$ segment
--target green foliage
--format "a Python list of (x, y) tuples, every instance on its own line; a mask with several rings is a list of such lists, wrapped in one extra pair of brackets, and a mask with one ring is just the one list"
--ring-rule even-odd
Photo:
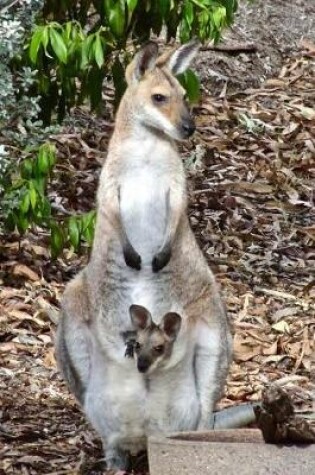
[(10, 8), (0, 8), (0, 105), (0, 138), (5, 143), (14, 143), (15, 147), (30, 145), (35, 145), (41, 142), (45, 134), (44, 126), (38, 119), (40, 108), (39, 104), (40, 98), (35, 95), (37, 72), (33, 70), (27, 65), (18, 68), (17, 64), (22, 57), (25, 37), (29, 35), (34, 22), (34, 15), (43, 5), (43, 0), (26, 0), (20, 8), (22, 1)]
[[(53, 128), (44, 128), (42, 121), (38, 120), (41, 98), (36, 95), (38, 76), (38, 72), (28, 66), (18, 67), (22, 57), (25, 38), (30, 32), (34, 22), (34, 16), (43, 6), (43, 0), (25, 0), (0, 9), (0, 142), (0, 202), (0, 232), (11, 232), (16, 230), (22, 235), (29, 229), (36, 226), (49, 230), (51, 237), (51, 251), (55, 258), (66, 245), (78, 251), (82, 242), (92, 243), (95, 221), (95, 212), (64, 218), (57, 215), (52, 208), (47, 191), (56, 159), (54, 146), (48, 143), (39, 147), (51, 132), (56, 132)], [(47, 36), (41, 30), (33, 41), (33, 53), (38, 52), (41, 45), (47, 50), (49, 40), (59, 61), (65, 61), (69, 54), (63, 46), (58, 29)], [(74, 33), (67, 29), (66, 36)], [(75, 226), (78, 231), (74, 232)]]
[(185, 89), (187, 93), (188, 99), (191, 103), (195, 103), (199, 101), (200, 97), (200, 83), (199, 79), (195, 73), (191, 70), (189, 68), (186, 72), (178, 76), (179, 81)]
[(3, 197), (3, 202), (6, 203), (4, 219), (6, 227), (13, 231), (16, 227), (21, 235), (30, 227), (32, 223), (40, 224), (44, 223), (47, 224), (51, 216), (51, 206), (46, 194), (48, 179), (55, 162), (55, 154), (54, 147), (50, 144), (46, 144), (40, 147), (37, 157), (35, 159), (27, 158), (22, 162), (15, 177), (13, 177), (10, 186), (7, 186)]
[[(167, 41), (178, 37), (183, 43), (196, 36), (202, 41), (209, 39), (219, 40), (222, 29), (232, 23), (237, 6), (237, 0), (50, 0), (27, 0), (14, 2), (0, 12), (0, 139), (4, 142), (0, 146), (0, 220), (9, 231), (18, 231), (21, 235), (34, 226), (49, 230), (52, 256), (57, 257), (65, 246), (78, 251), (83, 242), (92, 245), (95, 223), (95, 210), (89, 213), (67, 217), (60, 216), (48, 196), (55, 163), (55, 150), (52, 144), (46, 143), (39, 147), (54, 129), (45, 127), (57, 118), (60, 122), (70, 109), (88, 98), (93, 109), (97, 109), (101, 103), (104, 76), (111, 76), (115, 89), (115, 105), (117, 106), (125, 88), (124, 69), (136, 47), (154, 35), (163, 34)], [(199, 101), (199, 80), (191, 70), (178, 77), (186, 90), (190, 102)]]
[(51, 241), (50, 240), (52, 257), (55, 258), (62, 252), (63, 248), (71, 246), (74, 251), (79, 251), (81, 247), (81, 242), (86, 242), (90, 248), (92, 244), (94, 235), (96, 215), (94, 210), (81, 215), (74, 215), (62, 222), (53, 220), (50, 221)]
[[(133, 45), (146, 41), (154, 34), (159, 35), (165, 31), (167, 41), (179, 35), (181, 41), (185, 42), (196, 36), (202, 41), (209, 39), (219, 40), (222, 29), (232, 23), (238, 0), (186, 0), (182, 1), (168, 0), (84, 0), (77, 2), (72, 0), (56, 1), (46, 0), (38, 24), (34, 29), (27, 48), (28, 57), (32, 65), (38, 72), (38, 92), (41, 96), (42, 118), (45, 123), (50, 123), (53, 112), (57, 110), (58, 119), (61, 120), (70, 108), (88, 97), (93, 109), (100, 107), (102, 86), (105, 75), (111, 74), (116, 88), (115, 102), (117, 104), (124, 90), (123, 71), (128, 56), (126, 52), (127, 41), (131, 39)], [(188, 96), (194, 100), (198, 100), (197, 81), (190, 72), (183, 81), (184, 86), (189, 87)]]
[(57, 257), (65, 246), (71, 246), (76, 251), (80, 249), (81, 242), (84, 241), (91, 245), (93, 238), (95, 223), (95, 211), (61, 220), (57, 216), (53, 216), (51, 204), (47, 192), (47, 187), (56, 161), (55, 148), (50, 142), (40, 146), (36, 158), (28, 157), (24, 159), (19, 167), (15, 176), (11, 177), (11, 182), (6, 184), (3, 188), (4, 192), (2, 197), (3, 215), (5, 226), (7, 230), (12, 231), (16, 230), (22, 235), (30, 228), (36, 225), (50, 230), (51, 238), (51, 251), (53, 257)]

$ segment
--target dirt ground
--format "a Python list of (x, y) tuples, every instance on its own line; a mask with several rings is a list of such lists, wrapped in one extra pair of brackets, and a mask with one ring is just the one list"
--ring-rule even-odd
[[(224, 44), (252, 43), (258, 51), (230, 53), (203, 50), (197, 63), (203, 86), (202, 104), (195, 110), (198, 129), (193, 139), (181, 148), (187, 168), (190, 198), (189, 213), (194, 233), (219, 281), (235, 330), (235, 351), (225, 395), (220, 403), (222, 407), (260, 399), (263, 386), (276, 380), (293, 398), (297, 412), (310, 419), (315, 418), (315, 207), (315, 0), (286, 1), (282, 0), (258, 0), (254, 3), (241, 5), (237, 23), (226, 35)], [(47, 247), (47, 236), (39, 230), (27, 235), (20, 244), (15, 236), (3, 237), (0, 248), (0, 474), (55, 474), (100, 474), (102, 467), (100, 442), (62, 382), (55, 365), (53, 343), (59, 301), (65, 284), (87, 261), (87, 256), (79, 257), (69, 250), (55, 262), (51, 261)], [(113, 124), (111, 116), (101, 119), (88, 115), (84, 109), (73, 112), (77, 124), (65, 127), (64, 133), (53, 137), (58, 147), (59, 163), (52, 194), (55, 205), (66, 209), (87, 210), (93, 207), (100, 168)], [(112, 101), (112, 91), (109, 87), (104, 94), (104, 100)], [(134, 472), (139, 474), (143, 466), (141, 458)]]

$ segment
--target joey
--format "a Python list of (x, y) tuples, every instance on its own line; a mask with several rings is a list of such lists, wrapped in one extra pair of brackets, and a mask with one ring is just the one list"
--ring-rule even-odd
[(176, 312), (169, 312), (164, 315), (159, 325), (155, 324), (149, 311), (144, 307), (137, 305), (131, 305), (129, 310), (133, 326), (136, 330), (136, 334), (128, 338), (126, 342), (127, 348), (132, 346), (134, 355), (137, 363), (138, 372), (148, 374), (159, 368), (162, 368), (169, 359), (171, 355), (173, 346), (181, 327), (181, 318)]

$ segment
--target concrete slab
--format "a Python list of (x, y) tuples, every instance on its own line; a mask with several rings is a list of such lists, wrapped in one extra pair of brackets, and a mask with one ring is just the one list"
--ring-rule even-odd
[(230, 430), (203, 432), (194, 432), (174, 434), (164, 438), (156, 437), (149, 437), (148, 448), (150, 475), (274, 475), (310, 475), (315, 474), (315, 445), (301, 446), (281, 446), (265, 444), (258, 429), (236, 429)]

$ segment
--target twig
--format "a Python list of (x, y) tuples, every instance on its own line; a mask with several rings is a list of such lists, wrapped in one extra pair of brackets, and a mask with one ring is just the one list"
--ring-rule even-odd
[(284, 299), (292, 300), (297, 301), (299, 300), (299, 298), (291, 294), (285, 292), (269, 289), (260, 287), (256, 287), (255, 290), (264, 294), (279, 298)]
[(258, 292), (283, 300), (293, 300), (296, 304), (302, 306), (300, 307), (311, 309), (315, 309), (315, 305), (291, 294), (284, 292), (265, 288), (259, 287), (255, 287), (253, 291)]
[(217, 51), (226, 53), (231, 54), (238, 54), (244, 52), (250, 53), (254, 53), (258, 50), (257, 46), (253, 43), (238, 43), (224, 44), (214, 45), (210, 43), (210, 44), (201, 47), (201, 51)]

